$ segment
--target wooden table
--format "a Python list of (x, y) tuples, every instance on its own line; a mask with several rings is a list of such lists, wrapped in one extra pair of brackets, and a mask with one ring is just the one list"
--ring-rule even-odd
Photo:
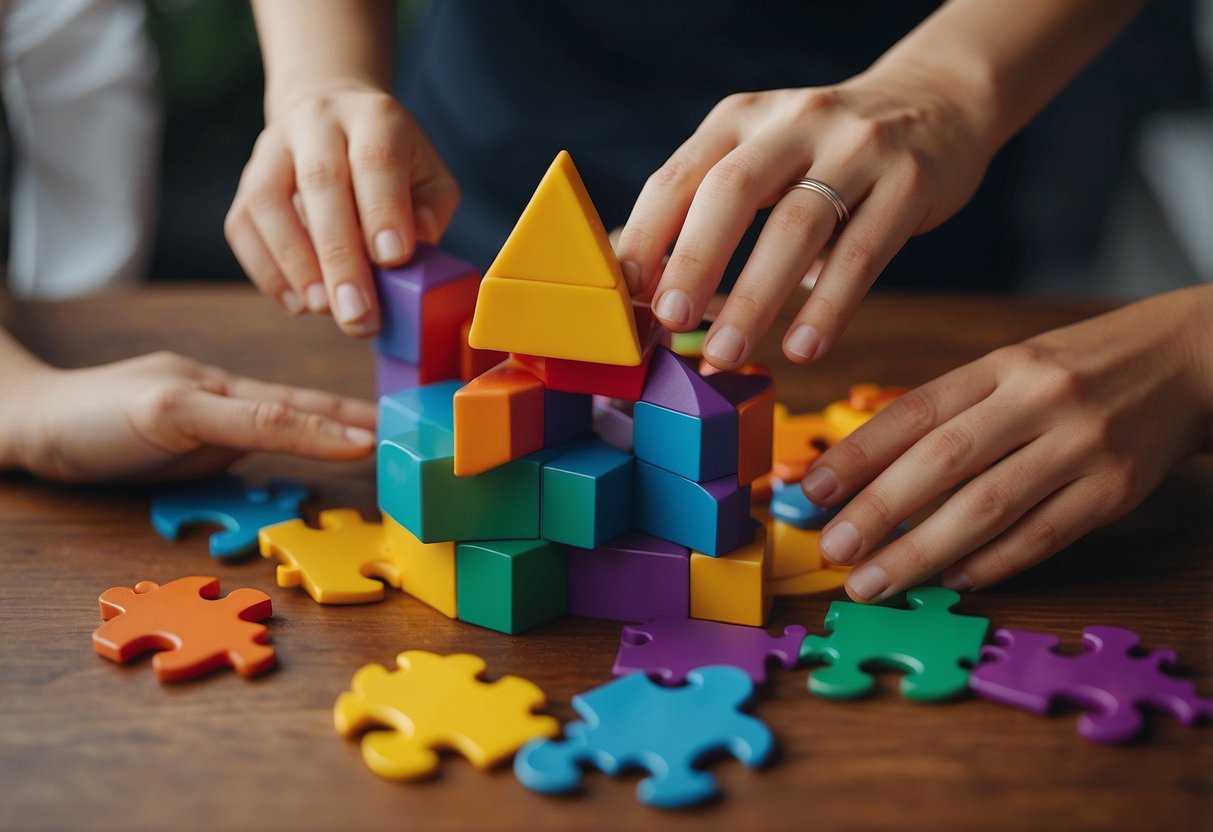
[[(405, 784), (382, 781), (362, 765), (357, 743), (339, 738), (332, 728), (332, 704), (364, 662), (390, 663), (403, 648), (470, 652), (486, 657), (491, 674), (518, 673), (545, 689), (556, 717), (570, 719), (569, 697), (607, 680), (620, 625), (568, 618), (515, 638), (448, 620), (399, 592), (372, 606), (324, 607), (298, 591), (275, 586), (273, 566), (260, 558), (230, 565), (208, 557), (205, 532), (173, 544), (156, 536), (147, 519), (150, 488), (64, 488), (13, 475), (0, 478), (0, 562), (3, 566), (0, 662), (0, 828), (283, 830), (366, 828), (419, 829), (914, 829), (1208, 829), (1213, 821), (1213, 728), (1183, 729), (1168, 718), (1153, 718), (1145, 740), (1125, 747), (1098, 747), (1077, 736), (1073, 711), (1047, 720), (975, 699), (944, 705), (910, 704), (891, 691), (894, 675), (881, 675), (882, 691), (871, 701), (844, 704), (811, 697), (804, 692), (806, 670), (779, 673), (756, 707), (783, 747), (776, 764), (756, 774), (727, 759), (713, 767), (726, 797), (701, 811), (662, 813), (639, 805), (632, 795), (635, 781), (588, 774), (585, 796), (553, 799), (523, 790), (508, 767), (485, 775), (452, 756), (432, 783)], [(1084, 624), (1103, 623), (1138, 629), (1149, 647), (1175, 647), (1205, 694), (1213, 693), (1213, 467), (1193, 462), (1172, 476), (1152, 499), (1116, 526), (1091, 535), (1033, 573), (965, 599), (961, 609), (1002, 625), (1053, 630), (1073, 645)], [(257, 376), (368, 396), (372, 388), (368, 346), (340, 336), (327, 319), (290, 320), (244, 288), (162, 288), (135, 296), (26, 307), (16, 328), (25, 341), (57, 364), (79, 366), (167, 348)], [(794, 369), (766, 350), (780, 381), (780, 398), (797, 410), (820, 407), (857, 381), (917, 384), (1000, 345), (1091, 314), (1098, 306), (1001, 299), (878, 297), (869, 300), (833, 356), (815, 369)], [(89, 635), (99, 622), (96, 596), (108, 587), (191, 574), (218, 575), (225, 591), (248, 585), (270, 593), (275, 609), (270, 629), (281, 667), (252, 682), (225, 671), (196, 682), (162, 687), (145, 660), (122, 668), (94, 655)], [(375, 510), (373, 463), (323, 464), (256, 457), (239, 466), (244, 473), (301, 477), (316, 489), (308, 513), (340, 505)], [(817, 632), (831, 597), (779, 601), (771, 624), (801, 622)]]

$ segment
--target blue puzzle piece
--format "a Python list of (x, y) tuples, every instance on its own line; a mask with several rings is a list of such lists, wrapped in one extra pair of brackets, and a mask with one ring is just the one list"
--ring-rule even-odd
[(771, 517), (802, 529), (820, 530), (841, 510), (842, 505), (830, 508), (813, 503), (804, 493), (799, 482), (787, 484), (772, 478), (773, 490), (770, 506)]
[(227, 476), (188, 485), (152, 499), (151, 520), (156, 531), (166, 539), (177, 540), (185, 527), (202, 523), (215, 523), (226, 529), (212, 534), (209, 541), (211, 556), (219, 558), (231, 558), (247, 554), (257, 549), (258, 533), (261, 528), (301, 517), (300, 504), (309, 497), (305, 485), (289, 480), (272, 480), (264, 487), (249, 487), (239, 477)]
[(718, 751), (727, 751), (748, 767), (756, 767), (766, 762), (774, 751), (774, 737), (762, 721), (739, 710), (752, 696), (753, 684), (746, 672), (730, 666), (710, 666), (687, 673), (687, 686), (671, 688), (658, 685), (642, 673), (631, 674), (574, 697), (571, 704), (584, 721), (567, 724), (564, 740), (536, 740), (521, 749), (515, 760), (515, 773), (524, 786), (540, 792), (559, 793), (575, 790), (581, 778), (580, 764), (587, 763), (612, 776), (639, 766), (650, 774), (637, 785), (637, 796), (643, 803), (664, 808), (689, 806), (714, 797), (718, 791), (715, 778), (694, 765)]

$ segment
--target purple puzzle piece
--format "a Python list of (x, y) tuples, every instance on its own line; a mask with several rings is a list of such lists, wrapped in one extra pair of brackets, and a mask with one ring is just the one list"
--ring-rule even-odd
[(658, 617), (686, 617), (689, 613), (689, 551), (686, 547), (638, 532), (630, 532), (593, 550), (570, 547), (568, 559), (568, 610), (571, 615), (635, 622)]
[(616, 676), (638, 671), (657, 676), (667, 685), (681, 684), (690, 671), (704, 666), (724, 664), (743, 669), (757, 685), (766, 681), (768, 659), (776, 658), (789, 670), (799, 665), (801, 646), (807, 634), (805, 627), (794, 625), (786, 627), (782, 636), (773, 636), (764, 629), (695, 619), (662, 618), (640, 625), (624, 626), (621, 635), (621, 646), (611, 672)]
[(664, 347), (658, 347), (652, 359), (641, 399), (645, 402), (695, 417), (708, 418), (724, 415), (734, 411), (734, 406), (710, 385), (707, 380), (675, 353)]
[(970, 688), (988, 700), (1045, 715), (1054, 701), (1067, 702), (1093, 711), (1080, 717), (1078, 732), (1088, 740), (1111, 743), (1125, 741), (1135, 736), (1143, 725), (1139, 705), (1168, 712), (1186, 726), (1202, 718), (1213, 718), (1213, 699), (1197, 696), (1193, 681), (1166, 675), (1163, 671), (1173, 668), (1177, 657), (1172, 650), (1159, 650), (1143, 656), (1131, 655), (1141, 642), (1137, 634), (1125, 629), (1107, 626), (1090, 626), (1083, 630), (1083, 652), (1075, 656), (1057, 654), (1059, 638), (1052, 634), (999, 628), (994, 635), (994, 644), (983, 648), (983, 661), (970, 676)]

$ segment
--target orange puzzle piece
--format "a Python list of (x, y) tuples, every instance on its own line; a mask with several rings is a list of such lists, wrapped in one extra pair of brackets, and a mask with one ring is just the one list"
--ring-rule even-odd
[(479, 376), (455, 392), (453, 401), (455, 446), (453, 468), (455, 476), (473, 476), (541, 449), (544, 441), (544, 387), (541, 381), (529, 372), (510, 360)]
[(220, 579), (201, 575), (177, 579), (163, 586), (151, 581), (141, 581), (133, 588), (115, 586), (99, 597), (100, 612), (105, 623), (92, 634), (95, 652), (120, 664), (151, 650), (162, 650), (153, 657), (153, 667), (160, 682), (183, 681), (229, 665), (243, 676), (253, 676), (269, 670), (276, 662), (265, 625), (255, 623), (272, 615), (271, 598), (258, 590), (241, 587), (219, 601)]

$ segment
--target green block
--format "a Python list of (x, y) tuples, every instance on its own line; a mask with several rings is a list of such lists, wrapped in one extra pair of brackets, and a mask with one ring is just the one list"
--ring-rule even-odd
[(380, 443), (378, 455), (378, 494), (381, 511), (394, 519), (424, 542), (512, 539), (533, 539), (539, 536), (540, 476), (543, 457), (519, 459), (472, 477), (456, 477), (453, 472), (454, 435), (432, 425), (420, 424), (417, 430), (386, 438)]
[(570, 446), (543, 466), (541, 497), (541, 537), (558, 542), (586, 549), (594, 549), (632, 529), (633, 484), (633, 456), (598, 439)]
[(825, 698), (850, 699), (870, 693), (875, 683), (867, 669), (888, 668), (906, 671), (900, 686), (903, 696), (917, 701), (937, 701), (957, 696), (967, 691), (970, 668), (977, 663), (989, 624), (988, 619), (954, 614), (950, 609), (960, 601), (958, 592), (939, 587), (921, 587), (907, 591), (908, 610), (882, 605), (866, 605), (837, 601), (832, 603), (824, 622), (830, 636), (809, 635), (801, 647), (801, 659), (808, 662), (825, 662), (831, 666), (813, 671), (809, 677), (809, 691)]
[(550, 541), (534, 539), (530, 540), (501, 540), (456, 544), (456, 579), (458, 616), (460, 620), (508, 634), (520, 633), (567, 613), (567, 562), (564, 546)]

